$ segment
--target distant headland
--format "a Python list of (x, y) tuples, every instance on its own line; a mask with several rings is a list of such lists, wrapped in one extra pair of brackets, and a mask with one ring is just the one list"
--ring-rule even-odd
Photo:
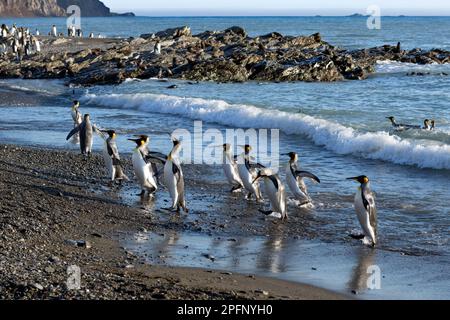
[(108, 17), (123, 16), (132, 17), (136, 15), (130, 12), (126, 13), (114, 13), (99, 0), (16, 0), (13, 2), (6, 0), (0, 0), (0, 17), (62, 17), (66, 16), (66, 9), (71, 5), (76, 5), (80, 7), (82, 16), (87, 17)]

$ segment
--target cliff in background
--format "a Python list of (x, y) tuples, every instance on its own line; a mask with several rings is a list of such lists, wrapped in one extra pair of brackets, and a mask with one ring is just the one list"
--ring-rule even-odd
[(31, 17), (60, 16), (65, 16), (65, 11), (57, 4), (57, 0), (0, 0), (0, 16), (7, 17)]
[(82, 16), (89, 17), (127, 16), (135, 16), (131, 13), (120, 14), (112, 13), (109, 8), (104, 5), (102, 1), (96, 0), (0, 0), (0, 17), (53, 17), (66, 16), (66, 9), (71, 5), (76, 5), (80, 7)]

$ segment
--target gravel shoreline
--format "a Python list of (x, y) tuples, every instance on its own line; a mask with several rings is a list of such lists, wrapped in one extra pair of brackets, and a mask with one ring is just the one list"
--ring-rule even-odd
[[(198, 269), (148, 265), (139, 257), (121, 247), (117, 234), (142, 230), (168, 231), (172, 228), (210, 228), (210, 233), (215, 231), (214, 220), (207, 220), (200, 227), (194, 223), (174, 223), (167, 220), (155, 220), (151, 215), (162, 215), (156, 209), (150, 213), (135, 205), (126, 203), (117, 192), (117, 187), (107, 188), (102, 159), (97, 154), (88, 160), (74, 152), (20, 147), (12, 145), (0, 145), (0, 299), (208, 299), (342, 299), (346, 296), (311, 286), (268, 278)], [(81, 268), (81, 290), (68, 290), (66, 283), (68, 277), (67, 268), (73, 264)], [(188, 179), (186, 184), (193, 189), (200, 188)]]

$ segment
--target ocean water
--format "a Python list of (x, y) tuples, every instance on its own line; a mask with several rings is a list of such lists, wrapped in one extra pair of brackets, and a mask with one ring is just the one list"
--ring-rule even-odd
[[(133, 146), (125, 140), (129, 134), (146, 133), (152, 136), (152, 148), (166, 153), (169, 149), (168, 133), (178, 128), (193, 129), (193, 120), (202, 120), (204, 129), (215, 128), (222, 130), (233, 128), (280, 129), (280, 152), (298, 151), (302, 167), (317, 174), (322, 180), (321, 185), (311, 185), (310, 192), (316, 204), (312, 214), (329, 219), (329, 224), (316, 226), (323, 236), (317, 240), (341, 246), (340, 237), (359, 227), (351, 204), (357, 186), (346, 181), (346, 177), (365, 174), (371, 179), (378, 208), (380, 251), (392, 253), (381, 260), (392, 269), (398, 264), (388, 264), (402, 253), (418, 259), (408, 260), (408, 267), (414, 269), (414, 263), (436, 265), (442, 274), (426, 282), (439, 281), (442, 295), (450, 298), (450, 277), (448, 271), (450, 263), (450, 79), (450, 65), (434, 65), (422, 66), (392, 62), (379, 62), (374, 74), (364, 81), (347, 81), (332, 83), (261, 83), (227, 84), (207, 83), (191, 84), (182, 81), (130, 80), (120, 85), (75, 89), (75, 94), (60, 81), (0, 80), (0, 94), (31, 96), (33, 101), (16, 105), (7, 99), (0, 101), (0, 142), (74, 149), (78, 147), (65, 143), (65, 137), (71, 126), (70, 102), (73, 97), (82, 100), (83, 112), (89, 112), (98, 126), (116, 129), (120, 133), (119, 142), (122, 152), (131, 151)], [(450, 48), (450, 18), (436, 17), (383, 17), (381, 30), (367, 30), (364, 18), (309, 17), (291, 18), (228, 18), (84, 18), (85, 31), (120, 37), (151, 32), (178, 25), (190, 25), (194, 32), (224, 28), (234, 25), (244, 26), (252, 36), (273, 31), (295, 35), (321, 32), (326, 41), (348, 48), (370, 47), (401, 41), (406, 48)], [(387, 116), (394, 116), (401, 122), (420, 124), (425, 118), (436, 119), (437, 130), (433, 132), (414, 131), (393, 135)], [(63, 26), (63, 19), (20, 19), (16, 24), (33, 26), (42, 30), (54, 23)], [(432, 287), (426, 286), (424, 280), (422, 298), (436, 297)], [(430, 73), (422, 77), (406, 76), (412, 71)], [(258, 239), (251, 239), (255, 253), (258, 249)], [(173, 264), (190, 261), (180, 256)], [(266, 273), (282, 277), (282, 272), (271, 273), (269, 268)], [(172, 90), (166, 87), (175, 83), (179, 88)], [(400, 291), (389, 297), (404, 297)], [(297, 264), (301, 262), (301, 255), (295, 255)], [(99, 149), (102, 145), (97, 141), (94, 148)], [(288, 159), (280, 158), (282, 166)], [(195, 267), (202, 264), (191, 262)], [(220, 174), (214, 179), (222, 179)]]

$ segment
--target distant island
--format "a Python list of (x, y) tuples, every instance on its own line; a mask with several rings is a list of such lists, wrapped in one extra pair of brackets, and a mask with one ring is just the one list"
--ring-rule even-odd
[(114, 13), (99, 0), (16, 0), (12, 1), (6, 0), (0, 0), (0, 17), (62, 17), (66, 16), (66, 9), (71, 5), (76, 5), (80, 7), (82, 16), (87, 17), (96, 17), (135, 16), (135, 14), (131, 12), (125, 13)]

